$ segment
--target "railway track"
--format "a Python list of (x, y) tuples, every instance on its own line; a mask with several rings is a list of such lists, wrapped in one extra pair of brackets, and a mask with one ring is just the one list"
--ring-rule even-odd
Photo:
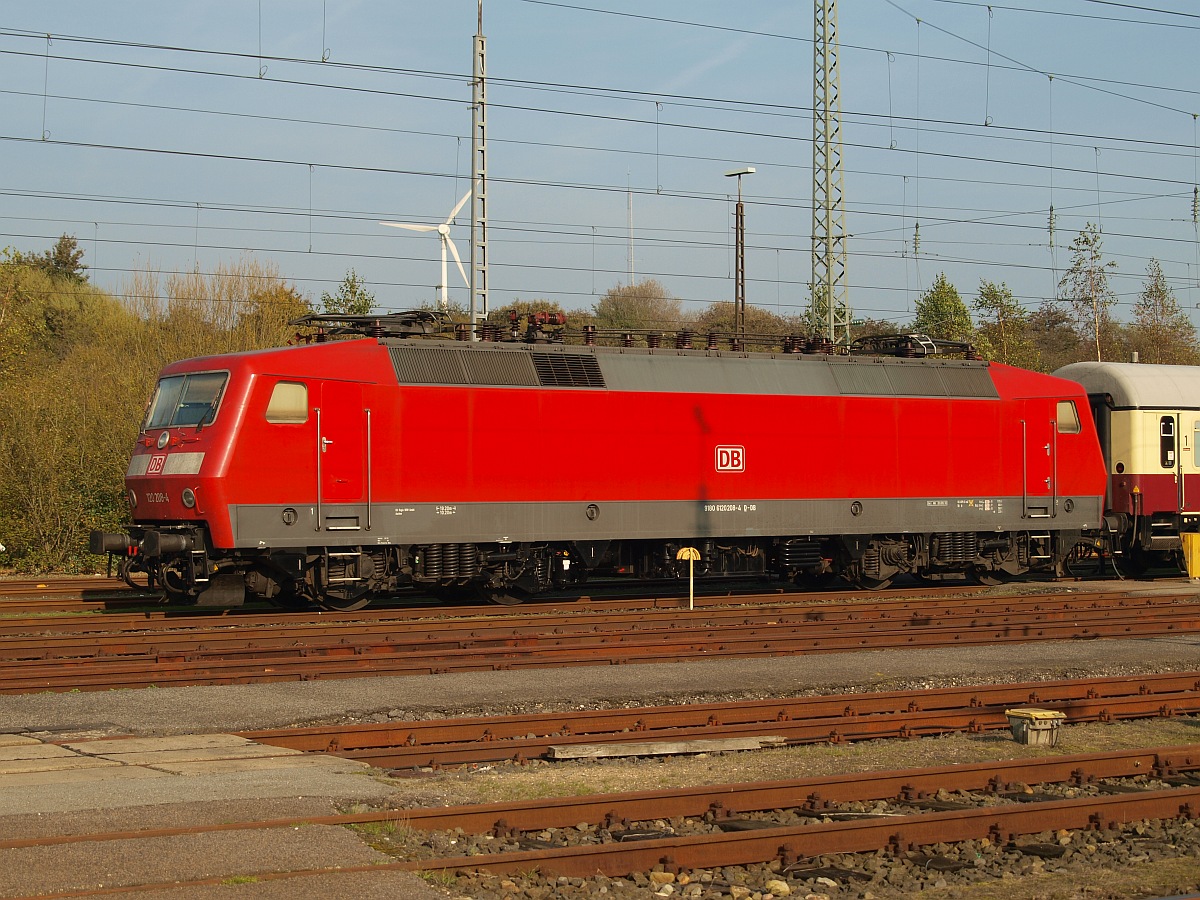
[(429, 610), (385, 610), (351, 614), (293, 615), (167, 616), (148, 620), (146, 613), (5, 620), (0, 628), (0, 694), (50, 690), (93, 690), (154, 685), (222, 684), (382, 675), (412, 675), (586, 665), (650, 663), (691, 659), (728, 659), (872, 649), (986, 645), (1017, 642), (1142, 637), (1192, 633), (1200, 629), (1200, 608), (1194, 593), (1146, 594), (1107, 591), (1094, 594), (1061, 594), (995, 598), (941, 598), (860, 603), (725, 603), (693, 610), (653, 608), (613, 609), (608, 603), (536, 610), (478, 615), (469, 609), (431, 615)]
[(55, 576), (39, 579), (0, 578), (0, 617), (95, 612), (161, 605), (163, 601), (161, 593), (144, 589), (136, 590), (116, 579), (98, 576), (85, 576), (73, 577)]
[(640, 755), (817, 743), (833, 743), (886, 738), (912, 738), (956, 732), (978, 733), (1009, 728), (1005, 708), (1032, 706), (1063, 712), (1067, 724), (1200, 714), (1200, 671), (1142, 676), (1031, 682), (907, 691), (812, 696), (724, 703), (597, 710), (575, 710), (546, 714), (390, 722), (381, 724), (264, 730), (241, 733), (250, 740), (301, 751), (329, 753), (384, 768), (432, 768), (547, 758), (553, 759)]
[[(404, 858), (394, 863), (361, 867), (361, 871), (388, 869), (447, 873), (449, 877), (488, 872), (534, 882), (561, 877), (592, 878), (661, 872), (656, 883), (713, 881), (713, 872), (735, 882), (747, 867), (759, 866), (790, 890), (800, 890), (817, 878), (846, 887), (871, 881), (890, 867), (915, 867), (934, 875), (962, 870), (965, 855), (992, 866), (984, 855), (1052, 859), (1137, 837), (1131, 827), (1144, 834), (1146, 822), (1155, 821), (1163, 834), (1178, 826), (1182, 853), (1200, 839), (1191, 823), (1200, 807), (1200, 745), (766, 782), (449, 807), (395, 810), (301, 819), (252, 820), (198, 826), (0, 841), (0, 850), (142, 840), (220, 832), (335, 826), (367, 828), (375, 847)], [(262, 880), (325, 875), (328, 869), (306, 869), (268, 873)], [(104, 892), (78, 891), (72, 897)]]
[[(262, 601), (248, 600), (245, 607), (201, 609), (192, 606), (168, 603), (161, 592), (143, 588), (133, 589), (117, 578), (97, 576), (51, 576), (40, 579), (0, 578), (0, 615), (71, 613), (125, 608), (132, 605), (161, 608), (163, 614), (219, 615), (248, 612), (283, 614), (277, 607)], [(984, 588), (963, 582), (945, 585), (924, 585), (890, 589), (886, 594), (866, 594), (852, 589), (807, 591), (782, 583), (770, 590), (748, 589), (745, 582), (702, 585), (695, 595), (695, 605), (702, 606), (770, 597), (782, 602), (830, 602), (872, 597), (909, 598), (981, 592)], [(676, 608), (687, 598), (686, 589), (676, 586), (655, 590), (630, 592), (630, 584), (608, 584), (597, 582), (590, 585), (588, 591), (536, 598), (525, 605), (527, 609), (581, 602), (603, 601), (605, 605)], [(373, 603), (367, 613), (379, 609), (408, 608), (444, 608), (441, 602), (427, 595), (414, 591)], [(471, 608), (503, 615), (507, 608), (485, 605)], [(298, 613), (307, 616), (332, 614), (315, 608)]]

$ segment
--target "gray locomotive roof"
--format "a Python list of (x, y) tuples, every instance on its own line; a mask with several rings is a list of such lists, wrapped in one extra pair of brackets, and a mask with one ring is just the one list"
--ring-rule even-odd
[(1070, 363), (1053, 374), (1080, 383), (1088, 394), (1108, 394), (1116, 408), (1179, 409), (1200, 409), (1200, 367), (1194, 366), (1099, 362)]
[(884, 358), (863, 358), (692, 350), (513, 345), (431, 341), (386, 341), (399, 384), (586, 388), (647, 392), (838, 396), (965, 397), (994, 399), (999, 396), (986, 364), (978, 362)]

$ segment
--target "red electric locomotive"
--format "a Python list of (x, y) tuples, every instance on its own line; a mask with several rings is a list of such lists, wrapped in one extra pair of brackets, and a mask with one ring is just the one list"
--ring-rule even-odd
[[(1102, 531), (1105, 473), (1086, 395), (1076, 383), (997, 364), (969, 360), (778, 352), (692, 347), (686, 332), (670, 348), (571, 346), (551, 341), (531, 325), (530, 340), (472, 342), (427, 336), (441, 327), (434, 313), (337, 320), (357, 338), (181, 361), (163, 369), (126, 475), (133, 524), (127, 534), (92, 534), (92, 550), (118, 555), (123, 573), (146, 571), (172, 598), (226, 604), (250, 593), (286, 604), (314, 602), (333, 609), (357, 608), (377, 595), (415, 586), (450, 596), (471, 591), (503, 603), (582, 580), (592, 573), (675, 578), (688, 573), (676, 552), (689, 545), (699, 551), (696, 575), (770, 575), (792, 579), (835, 573), (866, 587), (885, 586), (897, 575), (991, 579), (1060, 567), (1084, 533)], [(924, 343), (876, 344), (911, 356)]]

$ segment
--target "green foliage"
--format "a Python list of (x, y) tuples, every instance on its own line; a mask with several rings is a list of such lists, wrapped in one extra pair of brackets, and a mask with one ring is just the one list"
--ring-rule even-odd
[(365, 283), (351, 267), (339, 286), (335, 294), (322, 293), (321, 302), (324, 312), (332, 314), (357, 315), (368, 315), (375, 304), (375, 295), (366, 289)]
[[(778, 337), (778, 341), (768, 343), (768, 346), (781, 347), (785, 336), (808, 337), (809, 331), (804, 317), (784, 317), (758, 306), (747, 304), (745, 311), (745, 331), (748, 336), (761, 336)], [(714, 332), (732, 336), (736, 330), (736, 309), (733, 301), (718, 301), (711, 304), (687, 326), (701, 336)], [(762, 349), (762, 345), (755, 342), (754, 349)]]
[(1053, 300), (1047, 300), (1030, 316), (1029, 327), (1030, 339), (1037, 351), (1038, 363), (1034, 368), (1043, 372), (1050, 372), (1070, 362), (1077, 361), (1086, 356), (1086, 350), (1081, 347), (1079, 336), (1072, 323), (1071, 317), (1063, 305)]
[(212, 276), (178, 275), (163, 279), (151, 270), (136, 274), (120, 300), (83, 281), (24, 262), (9, 252), (0, 262), (0, 460), (0, 542), (7, 546), (3, 561), (23, 571), (90, 571), (100, 562), (86, 552), (90, 530), (121, 531), (127, 521), (123, 479), (134, 438), (158, 371), (171, 360), (226, 351), (279, 345), (293, 334), (286, 320), (310, 309), (307, 302), (272, 270), (250, 260), (220, 268)]
[(970, 341), (974, 339), (974, 330), (970, 313), (955, 287), (948, 281), (944, 273), (939, 273), (931, 287), (922, 293), (916, 302), (916, 316), (913, 324), (914, 330), (934, 338), (957, 341)]
[(1142, 362), (1193, 365), (1200, 364), (1200, 351), (1194, 326), (1180, 307), (1156, 259), (1151, 259), (1147, 267), (1147, 278), (1135, 307), (1135, 320), (1129, 330), (1129, 341), (1132, 349), (1137, 351)]
[(618, 285), (605, 293), (594, 307), (595, 323), (598, 329), (605, 331), (633, 331), (652, 330), (673, 331), (685, 325), (681, 301), (673, 297), (661, 283), (652, 278), (632, 285)]
[(856, 319), (858, 324), (851, 326), (851, 339), (855, 340), (860, 338), (909, 332), (914, 330), (910, 323), (895, 322), (887, 320), (879, 320), (867, 317)]
[(85, 272), (88, 267), (82, 264), (84, 252), (78, 246), (77, 239), (64, 233), (50, 250), (45, 251), (42, 255), (15, 253), (11, 254), (12, 262), (42, 271), (51, 276), (78, 283), (88, 281)]
[(1111, 310), (1117, 299), (1108, 283), (1107, 271), (1116, 266), (1115, 261), (1103, 261), (1101, 233), (1095, 224), (1089, 222), (1071, 244), (1072, 264), (1059, 283), (1060, 299), (1068, 303), (1078, 331), (1092, 340), (1096, 360), (1120, 357), (1111, 347), (1106, 355), (1104, 336), (1113, 334)]
[(1038, 362), (1038, 354), (1030, 335), (1030, 315), (1018, 301), (1005, 283), (998, 284), (981, 279), (978, 297), (972, 305), (978, 314), (977, 342), (982, 347), (987, 346), (989, 357), (1006, 364), (1033, 368)]

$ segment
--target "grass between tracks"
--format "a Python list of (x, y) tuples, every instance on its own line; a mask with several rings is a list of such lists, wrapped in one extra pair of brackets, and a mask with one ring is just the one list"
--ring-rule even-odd
[(1119, 870), (1099, 867), (1083, 875), (1077, 873), (1036, 874), (1014, 879), (974, 885), (927, 889), (921, 892), (921, 900), (1128, 900), (1132, 898), (1168, 897), (1196, 891), (1200, 884), (1200, 860), (1183, 858), (1145, 863)]
[(570, 761), (523, 766), (508, 764), (459, 769), (426, 779), (399, 779), (395, 783), (402, 806), (499, 802), (716, 784), (797, 779), (860, 772), (915, 768), (1200, 743), (1200, 716), (1115, 723), (1068, 726), (1061, 729), (1057, 748), (1040, 748), (1016, 744), (1007, 730), (976, 734), (953, 734), (909, 740), (877, 740), (841, 745), (815, 745), (737, 753), (628, 760)]

